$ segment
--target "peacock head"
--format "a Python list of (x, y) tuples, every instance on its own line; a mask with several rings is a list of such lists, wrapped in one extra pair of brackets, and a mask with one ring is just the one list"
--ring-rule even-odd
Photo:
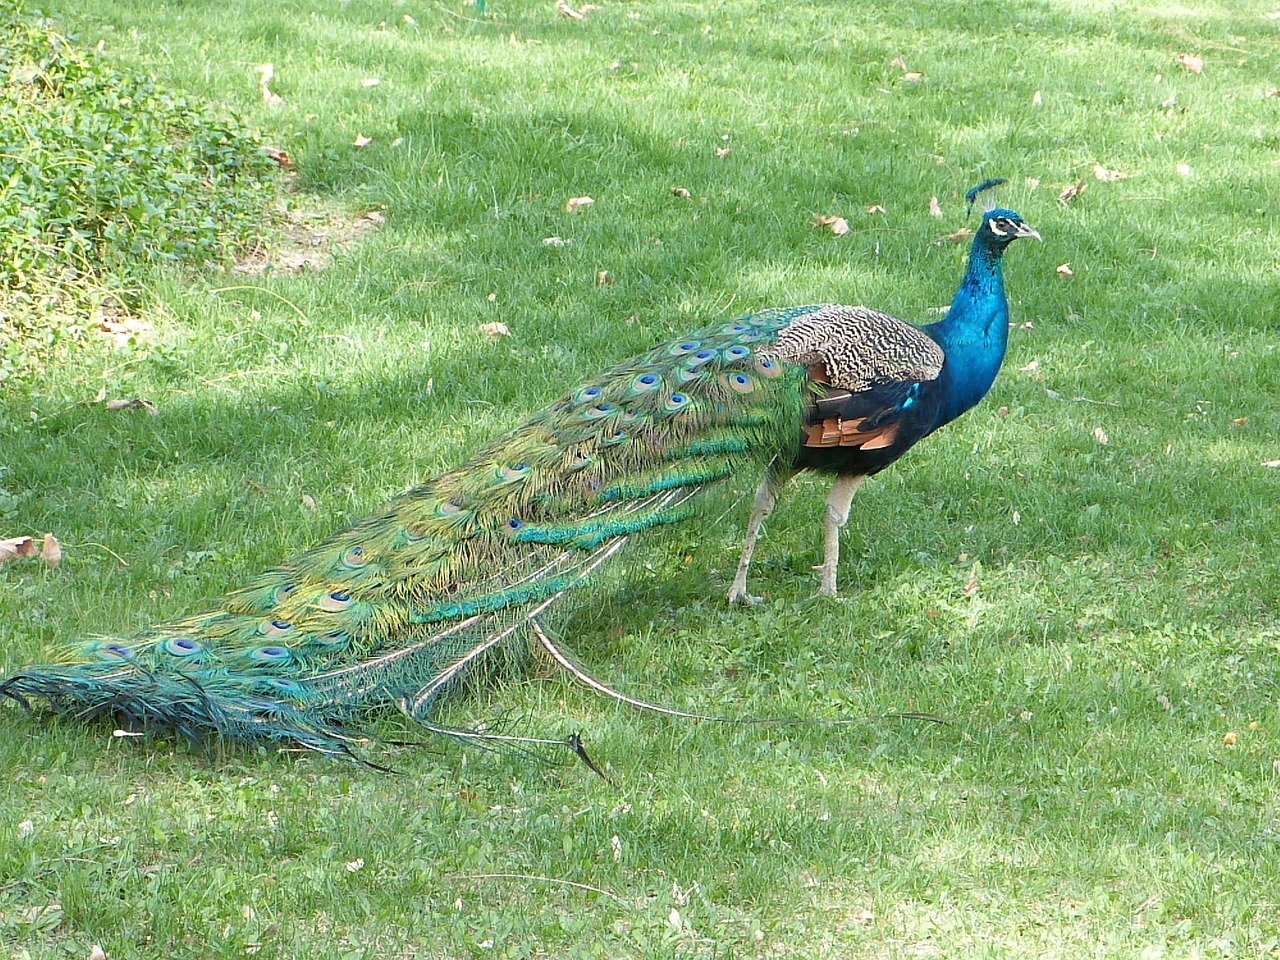
[(996, 253), (1001, 253), (1014, 240), (1020, 238), (1042, 239), (1038, 232), (1023, 221), (1020, 215), (1013, 211), (1002, 208), (995, 208), (983, 212), (982, 221), (975, 237), (975, 246), (979, 245)]

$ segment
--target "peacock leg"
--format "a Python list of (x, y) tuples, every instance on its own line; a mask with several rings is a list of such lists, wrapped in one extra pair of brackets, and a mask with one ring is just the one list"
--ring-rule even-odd
[(730, 605), (741, 603), (751, 605), (761, 602), (762, 598), (749, 595), (746, 580), (756, 541), (763, 521), (773, 511), (782, 488), (791, 476), (791, 472), (771, 467), (757, 490), (741, 556), (735, 577), (727, 598)]
[(839, 538), (841, 529), (846, 524), (853, 496), (865, 477), (861, 475), (839, 475), (834, 483), (827, 500), (827, 508), (824, 523), (825, 540), (824, 563), (818, 568), (823, 576), (819, 592), (821, 596), (833, 597), (837, 596), (837, 567), (839, 555)]

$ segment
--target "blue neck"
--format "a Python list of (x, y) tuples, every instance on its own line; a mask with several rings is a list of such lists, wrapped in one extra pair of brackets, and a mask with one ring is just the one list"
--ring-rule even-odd
[(944, 318), (926, 327), (924, 331), (943, 348), (946, 357), (940, 383), (944, 393), (942, 414), (937, 426), (951, 421), (978, 403), (989, 390), (1004, 359), (1008, 336), (1008, 308), (1001, 267), (1003, 250), (983, 242), (983, 237), (974, 240), (967, 270)]

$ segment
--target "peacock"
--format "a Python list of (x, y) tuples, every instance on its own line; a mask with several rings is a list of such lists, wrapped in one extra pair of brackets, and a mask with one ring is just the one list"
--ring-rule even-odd
[(1008, 319), (1001, 257), (1014, 239), (1040, 236), (1011, 209), (987, 209), (975, 231), (966, 270), (945, 317), (922, 328), (865, 307), (814, 305), (769, 309), (709, 326), (620, 363), (576, 388), (456, 468), (393, 499), (376, 512), (233, 590), (208, 611), (155, 626), (129, 638), (95, 637), (65, 647), (46, 665), (27, 667), (0, 684), (0, 696), (79, 718), (112, 714), (141, 729), (166, 729), (196, 740), (211, 734), (233, 741), (305, 749), (362, 760), (360, 724), (375, 709), (392, 704), (430, 730), (463, 737), (503, 739), (499, 734), (442, 727), (433, 720), (447, 697), (539, 639), (566, 667), (571, 663), (550, 642), (546, 614), (567, 592), (584, 587), (634, 537), (693, 517), (698, 493), (731, 476), (762, 475), (728, 600), (748, 604), (747, 575), (757, 537), (786, 480), (800, 470), (834, 474), (825, 514), (820, 594), (836, 595), (839, 536), (860, 482), (891, 464), (917, 442), (977, 404), (992, 384), (1006, 352)]

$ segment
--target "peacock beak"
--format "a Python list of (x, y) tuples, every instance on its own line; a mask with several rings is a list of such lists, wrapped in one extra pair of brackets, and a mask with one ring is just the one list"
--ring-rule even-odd
[(1014, 237), (1019, 238), (1033, 238), (1037, 240), (1042, 240), (1040, 234), (1032, 227), (1025, 223), (1018, 223), (1014, 233)]

